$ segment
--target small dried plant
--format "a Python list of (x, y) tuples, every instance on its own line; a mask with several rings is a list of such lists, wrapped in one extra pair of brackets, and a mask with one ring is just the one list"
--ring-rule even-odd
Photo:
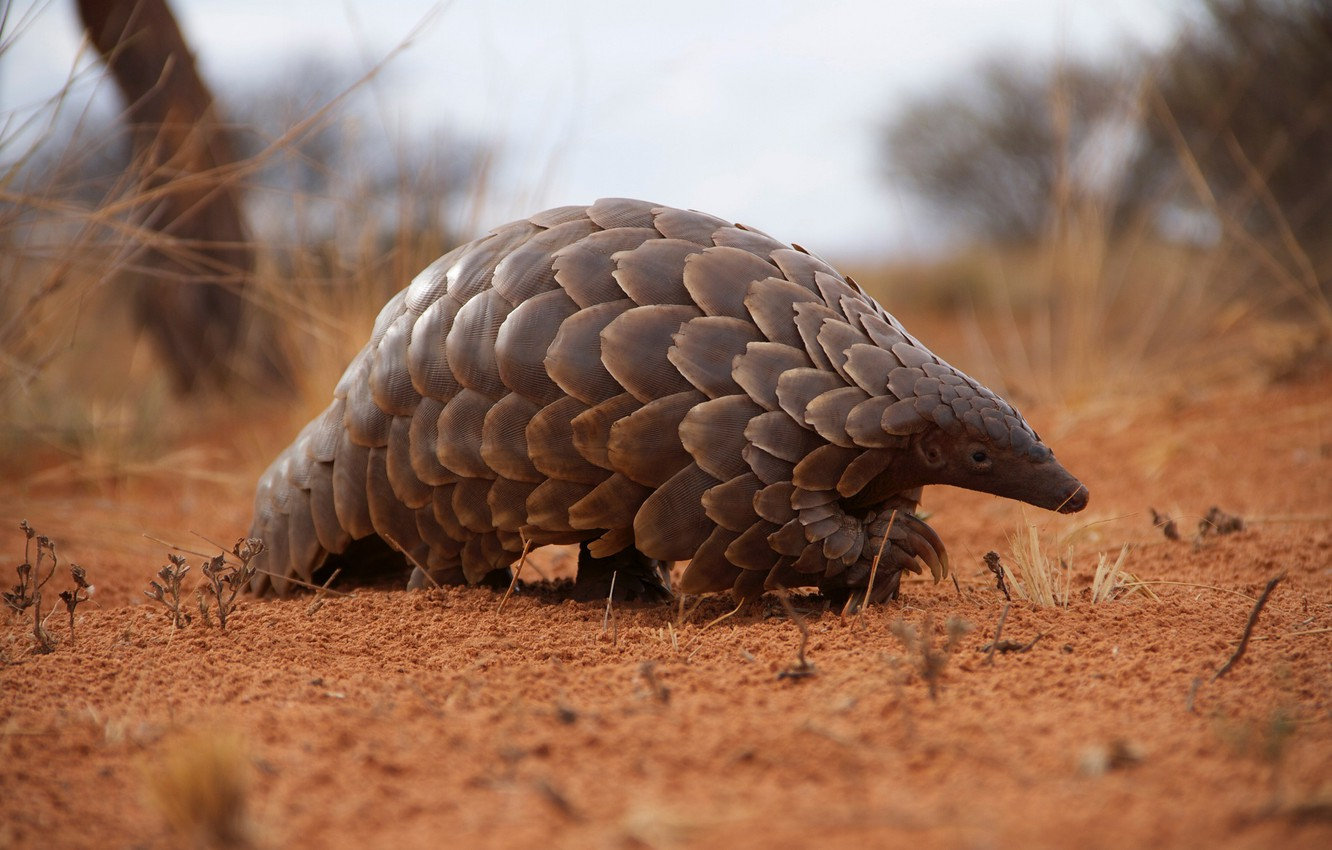
[(161, 567), (158, 572), (158, 580), (150, 580), (150, 589), (145, 591), (145, 595), (166, 607), (172, 618), (174, 628), (184, 628), (192, 619), (190, 614), (183, 609), (182, 584), (185, 576), (191, 569), (182, 555), (168, 554), (169, 563)]
[[(1012, 567), (993, 552), (987, 553), (984, 560), (987, 567), (998, 579), (998, 589), (1008, 598), (1015, 598), (1046, 607), (1067, 607), (1072, 597), (1072, 554), (1069, 546), (1063, 558), (1053, 556), (1050, 551), (1067, 543), (1068, 537), (1058, 544), (1042, 545), (1036, 525), (1025, 522), (1010, 538)], [(1108, 602), (1139, 591), (1154, 600), (1157, 595), (1124, 568), (1131, 548), (1125, 543), (1116, 557), (1100, 552), (1088, 593), (1093, 604)]]
[(265, 545), (260, 538), (243, 538), (237, 540), (231, 551), (239, 564), (228, 564), (225, 554), (216, 555), (201, 567), (206, 584), (196, 590), (199, 611), (205, 623), (211, 624), (209, 596), (217, 616), (219, 628), (226, 630), (227, 617), (235, 610), (237, 597), (255, 575), (256, 567), (250, 562), (265, 550)]
[[(257, 567), (250, 562), (267, 548), (260, 538), (240, 538), (229, 553), (223, 552), (203, 562), (201, 568), (203, 583), (195, 588), (195, 600), (202, 623), (211, 626), (215, 614), (220, 629), (225, 630), (228, 618), (237, 607), (237, 597), (255, 575)], [(162, 604), (171, 614), (174, 627), (183, 628), (193, 620), (193, 615), (186, 610), (183, 580), (191, 568), (183, 555), (168, 554), (169, 563), (158, 571), (158, 580), (150, 581), (150, 589), (144, 592), (148, 597)], [(228, 561), (228, 554), (235, 558), (236, 564)]]
[[(33, 620), (33, 637), (36, 643), (34, 651), (40, 654), (52, 652), (56, 644), (54, 638), (45, 628), (41, 612), (42, 589), (54, 575), (58, 566), (58, 555), (54, 541), (43, 535), (37, 535), (27, 520), (23, 520), (18, 524), (25, 537), (24, 561), (15, 568), (19, 581), (3, 594), (4, 603), (20, 617), (31, 608)], [(32, 546), (36, 545), (36, 562), (32, 561)], [(43, 572), (43, 564), (49, 564), (49, 568)]]
[(889, 625), (890, 632), (902, 643), (908, 654), (916, 656), (914, 662), (918, 672), (926, 680), (931, 700), (937, 699), (940, 681), (948, 660), (963, 637), (974, 628), (971, 624), (956, 616), (949, 616), (945, 623), (946, 638), (942, 647), (936, 648), (933, 644), (933, 619), (927, 613), (920, 629), (899, 618)]
[[(54, 609), (43, 616), (42, 591), (58, 570), (59, 559), (55, 542), (47, 536), (37, 534), (28, 520), (21, 520), (18, 526), (25, 536), (24, 561), (16, 567), (18, 582), (1, 594), (5, 604), (16, 617), (23, 617), (31, 609), (33, 638), (36, 644), (33, 651), (38, 654), (45, 654), (54, 650), (57, 641), (44, 624)], [(74, 589), (61, 591), (59, 595), (63, 601), (70, 618), (70, 639), (74, 640), (75, 610), (79, 604), (90, 599), (94, 589), (88, 582), (86, 570), (77, 564), (72, 564), (70, 571), (75, 585)], [(34, 544), (36, 548), (35, 564), (32, 558)]]
[(66, 607), (69, 617), (70, 639), (72, 643), (75, 638), (75, 614), (77, 606), (81, 603), (90, 599), (94, 588), (87, 582), (86, 569), (74, 563), (71, 567), (71, 576), (75, 584), (74, 589), (61, 591), (60, 596)]

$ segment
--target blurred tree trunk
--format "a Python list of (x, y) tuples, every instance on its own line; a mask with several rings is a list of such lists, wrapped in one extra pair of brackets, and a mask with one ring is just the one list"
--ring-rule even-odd
[[(140, 200), (134, 218), (145, 246), (136, 264), (143, 272), (134, 289), (134, 309), (138, 323), (159, 346), (179, 392), (226, 384), (238, 367), (248, 371), (238, 359), (245, 311), (244, 290), (255, 264), (246, 229), (233, 146), (185, 39), (165, 0), (76, 0), (86, 31), (104, 59), (126, 101)], [(270, 378), (283, 371), (270, 361), (265, 370)]]

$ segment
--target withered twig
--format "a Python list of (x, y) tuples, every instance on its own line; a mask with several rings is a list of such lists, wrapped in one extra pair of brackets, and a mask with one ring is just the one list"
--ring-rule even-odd
[(338, 577), (342, 571), (342, 567), (338, 567), (330, 574), (328, 578), (319, 589), (315, 591), (314, 598), (307, 607), (306, 612), (306, 616), (311, 616), (315, 613), (322, 607), (326, 600), (326, 594), (330, 586)]
[(985, 659), (986, 664), (993, 665), (995, 652), (997, 651), (1002, 632), (1011, 604), (1006, 602), (997, 623), (994, 639), (991, 643)]
[(1245, 652), (1255, 625), (1271, 593), (1277, 585), (1284, 577), (1284, 572), (1269, 580), (1250, 613), (1239, 644), (1229, 660), (1212, 676), (1212, 682), (1225, 675), (1241, 659)]
[(1169, 540), (1176, 541), (1181, 539), (1177, 524), (1173, 518), (1167, 514), (1158, 513), (1153, 507), (1149, 507), (1153, 526), (1160, 529), (1165, 537)]
[(1192, 681), (1188, 694), (1186, 705), (1187, 711), (1192, 714), (1196, 714), (1195, 701), (1198, 690), (1203, 681), (1201, 677), (1195, 677)]
[(872, 563), (862, 605), (857, 613), (854, 625), (859, 624), (866, 608), (869, 606), (877, 572), (883, 551), (890, 537), (891, 530), (898, 510), (894, 509), (891, 514), (883, 539), (880, 544)]
[(988, 570), (996, 576), (996, 589), (1002, 592), (1006, 600), (1011, 602), (1011, 596), (1006, 584), (1004, 572), (1000, 562), (1000, 557), (998, 553), (994, 551), (988, 551), (983, 557), (983, 561)]
[[(518, 566), (513, 572), (509, 585), (502, 597), (496, 609), (496, 616), (500, 615), (506, 603), (512, 594), (518, 582), (531, 546), (531, 540), (524, 539), (524, 545)], [(438, 582), (435, 587), (439, 587)]]

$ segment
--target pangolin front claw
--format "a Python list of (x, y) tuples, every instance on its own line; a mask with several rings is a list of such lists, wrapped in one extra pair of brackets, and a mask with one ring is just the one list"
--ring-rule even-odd
[[(869, 520), (866, 543), (860, 557), (871, 564), (876, 556), (881, 558), (880, 570), (890, 566), (895, 570), (905, 570), (917, 574), (922, 572), (921, 563), (929, 567), (933, 578), (937, 582), (949, 574), (948, 558), (943, 543), (930, 527), (912, 514), (898, 511)], [(889, 545), (883, 544), (886, 533)]]
[(930, 567), (933, 578), (937, 582), (950, 575), (950, 566), (946, 549), (941, 539), (929, 525), (912, 514), (906, 514), (899, 517), (908, 532), (909, 538), (916, 546), (916, 556), (921, 558)]

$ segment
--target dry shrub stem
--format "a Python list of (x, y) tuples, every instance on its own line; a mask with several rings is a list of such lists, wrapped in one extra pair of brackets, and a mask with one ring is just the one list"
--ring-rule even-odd
[(948, 660), (963, 636), (973, 629), (971, 625), (957, 616), (950, 616), (945, 623), (946, 640), (942, 648), (933, 647), (933, 619), (927, 612), (920, 630), (899, 618), (889, 625), (890, 631), (903, 644), (909, 655), (916, 655), (916, 668), (927, 683), (930, 699), (936, 701), (942, 675)]
[(1269, 580), (1252, 609), (1247, 620), (1240, 642), (1235, 651), (1227, 661), (1212, 677), (1212, 681), (1215, 681), (1228, 673), (1233, 667), (1244, 655), (1255, 625), (1273, 590), (1284, 577), (1285, 573), (1281, 573)]
[(86, 570), (77, 564), (73, 564), (71, 568), (71, 575), (75, 585), (75, 589), (61, 591), (60, 596), (66, 607), (69, 617), (70, 641), (75, 642), (75, 612), (79, 603), (89, 600), (92, 589), (86, 579)]
[[(25, 536), (24, 561), (16, 567), (18, 582), (0, 595), (14, 615), (21, 618), (30, 608), (32, 612), (32, 634), (35, 644), (32, 652), (44, 655), (54, 650), (58, 642), (45, 626), (45, 621), (55, 609), (43, 616), (42, 591), (58, 570), (59, 559), (55, 542), (45, 535), (38, 535), (27, 520), (21, 520), (18, 526)], [(64, 603), (70, 618), (70, 639), (74, 640), (75, 612), (77, 605), (90, 599), (92, 588), (86, 580), (86, 571), (77, 564), (72, 564), (70, 572), (75, 585), (74, 589), (62, 591), (59, 595)], [(32, 561), (32, 546), (36, 545), (36, 561)]]
[[(207, 588), (214, 598), (220, 629), (225, 630), (227, 618), (235, 609), (237, 596), (250, 582), (257, 570), (250, 562), (265, 550), (266, 546), (260, 538), (241, 538), (234, 544), (231, 553), (239, 561), (238, 565), (227, 564), (225, 555), (217, 555), (201, 568), (207, 581)], [(201, 595), (200, 600), (201, 613), (207, 623), (208, 615)]]
[[(993, 665), (995, 652), (997, 651), (1001, 637), (1003, 628), (1012, 603), (1006, 602), (998, 620), (994, 637), (988, 649), (985, 661), (988, 664)], [(987, 557), (996, 553), (987, 553)], [(1001, 578), (1001, 588), (1002, 586), (1002, 576)]]
[[(238, 563), (228, 563), (226, 552), (210, 558), (200, 567), (205, 583), (195, 588), (197, 608), (204, 623), (210, 626), (213, 613), (217, 616), (219, 628), (225, 631), (228, 617), (235, 611), (239, 594), (258, 572), (252, 561), (267, 548), (260, 538), (241, 538), (234, 544), (230, 553)], [(145, 595), (163, 605), (170, 612), (173, 628), (185, 628), (192, 620), (192, 615), (184, 609), (183, 580), (191, 568), (183, 556), (172, 553), (167, 556), (170, 563), (159, 569), (158, 578), (162, 581), (152, 580)]]
[(1005, 581), (1005, 572), (1001, 564), (1000, 554), (992, 550), (986, 553), (983, 557), (983, 561), (986, 567), (996, 578), (996, 589), (1002, 593), (1006, 601), (1011, 602), (1012, 598)]
[(150, 581), (150, 590), (144, 591), (145, 595), (165, 606), (171, 616), (173, 628), (184, 628), (192, 619), (191, 615), (182, 609), (182, 585), (184, 577), (191, 569), (183, 556), (172, 553), (167, 555), (169, 563), (160, 568), (157, 575), (161, 581), (154, 580)]
[[(517, 585), (526, 562), (531, 546), (531, 541), (524, 538), (524, 544), (521, 556), (518, 565), (514, 570), (509, 584), (505, 592), (501, 598), (497, 606), (496, 613), (497, 617), (501, 614), (506, 603), (514, 591)], [(435, 586), (439, 587), (437, 581)]]

